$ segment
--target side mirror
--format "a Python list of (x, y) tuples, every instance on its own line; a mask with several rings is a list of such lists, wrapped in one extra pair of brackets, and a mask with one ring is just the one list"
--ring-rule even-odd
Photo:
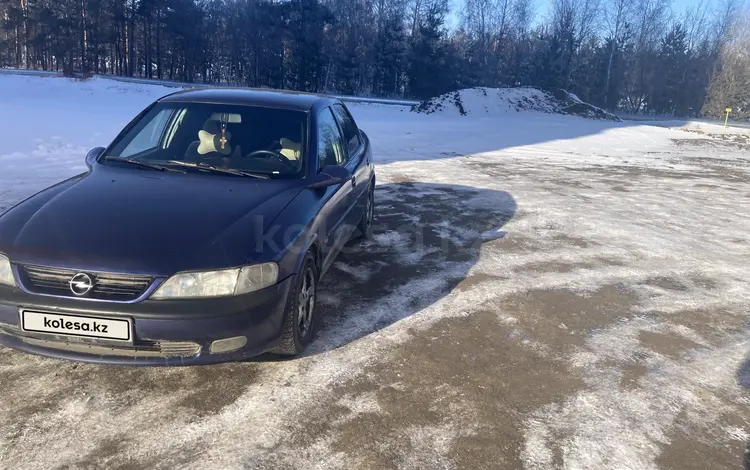
[(103, 147), (96, 147), (89, 151), (85, 159), (87, 167), (91, 169), (93, 165), (106, 149)]
[(347, 168), (337, 165), (328, 165), (321, 170), (319, 174), (315, 176), (312, 183), (309, 187), (314, 189), (321, 188), (325, 188), (344, 183), (351, 180), (353, 175)]

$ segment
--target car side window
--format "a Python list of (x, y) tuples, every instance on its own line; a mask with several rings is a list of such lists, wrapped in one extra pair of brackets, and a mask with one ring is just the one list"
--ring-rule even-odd
[(320, 114), (318, 120), (318, 129), (317, 133), (318, 146), (317, 153), (319, 161), (319, 169), (329, 165), (343, 165), (346, 161), (346, 155), (340, 130), (330, 108), (325, 108)]
[(135, 137), (129, 144), (120, 154), (121, 157), (128, 157), (157, 147), (158, 146), (167, 123), (172, 113), (171, 109), (164, 109), (157, 114)]
[(351, 115), (345, 107), (339, 104), (337, 104), (332, 107), (337, 119), (343, 130), (344, 136), (350, 156), (358, 151), (361, 145), (359, 129)]

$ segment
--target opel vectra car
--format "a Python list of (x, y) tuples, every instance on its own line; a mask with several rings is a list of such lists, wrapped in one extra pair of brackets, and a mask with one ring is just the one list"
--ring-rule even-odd
[(131, 121), (107, 148), (95, 148), (85, 157), (89, 171), (40, 192), (0, 215), (0, 344), (30, 353), (79, 361), (141, 365), (192, 365), (239, 360), (268, 351), (286, 355), (300, 354), (310, 341), (316, 326), (315, 304), (317, 284), (347, 240), (369, 232), (373, 217), (374, 171), (369, 140), (341, 101), (316, 95), (241, 89), (205, 89), (174, 93), (156, 101)]

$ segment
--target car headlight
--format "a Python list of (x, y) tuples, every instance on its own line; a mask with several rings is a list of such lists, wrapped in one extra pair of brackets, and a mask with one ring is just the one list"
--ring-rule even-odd
[(0, 254), (0, 284), (12, 286), (16, 286), (15, 279), (11, 267), (9, 259), (5, 255)]
[(217, 271), (179, 273), (171, 277), (158, 288), (151, 298), (156, 299), (203, 298), (239, 295), (256, 291), (276, 284), (278, 277), (278, 266), (275, 262)]

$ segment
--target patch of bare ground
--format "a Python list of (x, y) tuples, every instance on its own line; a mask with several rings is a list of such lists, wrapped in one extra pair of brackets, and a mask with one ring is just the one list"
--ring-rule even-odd
[(660, 312), (653, 312), (652, 314), (661, 320), (666, 321), (678, 326), (686, 327), (706, 339), (710, 341), (714, 339), (720, 340), (730, 334), (740, 332), (748, 323), (749, 319), (747, 315), (725, 309), (721, 309), (711, 310), (705, 309), (703, 310), (686, 310), (675, 312), (666, 313)]
[(725, 135), (717, 134), (709, 134), (709, 138), (683, 139), (672, 139), (672, 142), (679, 147), (700, 147), (727, 148), (733, 150), (746, 150), (750, 148), (747, 137), (740, 134), (729, 134)]
[(630, 314), (632, 305), (638, 300), (633, 295), (615, 286), (605, 286), (593, 292), (582, 294), (564, 290), (536, 290), (514, 295), (483, 305), (483, 310), (464, 317), (441, 320), (425, 331), (413, 331), (410, 340), (396, 347), (384, 362), (367, 367), (358, 378), (343, 383), (333, 389), (334, 398), (306, 417), (301, 429), (315, 428), (319, 432), (294, 435), (292, 445), (304, 448), (314, 446), (323, 438), (333, 452), (344, 455), (353, 468), (445, 468), (497, 469), (522, 467), (520, 452), (523, 447), (523, 422), (527, 415), (541, 406), (559, 402), (584, 388), (585, 384), (575, 371), (568, 368), (566, 357), (577, 348), (585, 347), (585, 336), (594, 329), (606, 326)]
[(540, 248), (541, 242), (537, 239), (529, 237), (526, 237), (510, 233), (501, 238), (485, 244), (488, 249), (517, 253), (535, 251)]
[(685, 160), (707, 166), (725, 165), (729, 166), (738, 167), (747, 167), (748, 163), (745, 161), (737, 159), (729, 159), (714, 157), (701, 157), (690, 156), (682, 158)]
[(580, 181), (564, 179), (556, 180), (556, 184), (560, 185), (574, 188), (579, 189), (592, 189), (593, 187), (587, 184)]
[[(646, 167), (627, 165), (608, 165), (592, 164), (577, 167), (563, 166), (559, 169), (569, 172), (591, 174), (603, 179), (615, 177), (623, 181), (631, 181), (636, 179), (651, 178), (682, 180), (702, 180), (713, 178), (732, 183), (750, 181), (750, 177), (741, 163), (731, 160), (727, 160), (698, 157), (693, 158), (679, 155), (679, 159), (674, 162), (687, 161), (692, 161), (700, 166), (700, 171), (688, 171), (663, 168)], [(507, 170), (502, 164), (481, 162), (469, 162), (468, 165), (480, 172), (494, 176), (507, 177)], [(572, 178), (549, 181), (558, 186), (571, 186), (577, 189), (587, 189), (591, 186), (576, 182)], [(626, 185), (617, 184), (611, 189), (616, 192), (630, 192)], [(555, 186), (549, 186), (548, 190), (561, 195), (565, 194), (555, 190)], [(534, 178), (534, 172), (528, 172), (528, 176)]]
[(578, 293), (566, 290), (534, 290), (506, 297), (494, 303), (495, 310), (505, 316), (509, 316), (517, 320), (516, 327), (535, 342), (542, 344), (547, 348), (561, 355), (570, 351), (571, 346), (584, 346), (586, 337), (593, 330), (605, 327), (623, 318), (633, 317), (632, 308), (638, 301), (635, 295), (617, 286), (609, 285), (589, 293)]
[[(731, 160), (718, 158), (696, 157), (684, 157), (683, 161), (697, 164), (706, 175), (716, 177), (722, 180), (733, 183), (750, 181), (750, 162), (738, 159)], [(737, 192), (739, 189), (732, 187), (724, 187), (721, 189)], [(749, 151), (750, 146), (747, 146)]]
[(684, 128), (672, 128), (683, 132), (685, 132), (692, 133), (702, 135), (706, 135), (706, 133), (702, 130), (698, 129)]
[[(26, 375), (5, 374), (3, 382), (4, 398), (0, 409), (6, 422), (18, 423), (18, 430), (5, 435), (5, 439), (23, 439), (24, 430), (33, 425), (38, 417), (63, 406), (69, 400), (85, 400), (91, 407), (108, 409), (114, 416), (119, 411), (135, 405), (145, 396), (164, 396), (165, 401), (171, 401), (174, 405), (163, 415), (163, 419), (175, 419), (178, 415), (186, 414), (197, 418), (217, 413), (237, 400), (257, 373), (257, 365), (244, 363), (220, 365), (202, 368), (198, 367), (166, 369), (153, 369), (129, 367), (115, 367), (73, 363), (50, 359), (39, 359), (34, 371), (38, 374), (48, 378), (46, 387), (40, 389), (34, 385), (37, 379)], [(95, 458), (107, 458), (107, 452), (118, 453), (121, 448), (104, 442), (105, 447)], [(22, 361), (25, 356), (15, 353), (7, 355), (11, 361)]]
[(667, 290), (685, 291), (689, 288), (685, 285), (679, 280), (667, 277), (657, 277), (644, 281), (645, 284), (654, 286)]
[(558, 262), (554, 261), (542, 262), (535, 262), (522, 265), (515, 269), (516, 272), (523, 273), (567, 273), (581, 269), (595, 269), (604, 266), (622, 266), (625, 264), (621, 261), (613, 258), (603, 257), (594, 257), (585, 261), (575, 262)]
[(557, 262), (551, 261), (549, 262), (541, 262), (529, 263), (518, 267), (515, 271), (519, 272), (542, 273), (546, 272), (565, 273), (580, 269), (591, 269), (597, 266), (592, 262), (573, 262), (569, 263), (565, 262)]
[(463, 280), (459, 282), (455, 289), (460, 292), (468, 291), (477, 285), (482, 284), (488, 282), (499, 281), (503, 281), (508, 279), (505, 277), (499, 276), (483, 273), (474, 273)]
[(734, 133), (722, 134), (714, 133), (712, 134), (708, 134), (712, 137), (717, 139), (726, 140), (738, 143), (750, 143), (750, 134), (740, 134)]
[[(151, 394), (168, 394), (179, 384), (180, 391), (189, 392), (175, 402), (176, 409), (183, 409), (198, 417), (217, 413), (227, 406), (235, 402), (257, 373), (257, 368), (252, 364), (237, 363), (214, 366), (207, 368), (196, 367), (180, 369), (170, 369), (165, 373), (153, 369), (101, 367), (96, 373), (98, 379), (96, 388), (90, 393), (127, 398), (131, 403), (139, 399), (138, 395), (126, 392), (135, 391)], [(85, 376), (78, 376), (79, 380), (83, 381)], [(85, 384), (77, 384), (85, 389)], [(208, 401), (205, 397), (212, 397)]]
[(582, 173), (589, 173), (601, 177), (619, 176), (622, 180), (630, 180), (644, 178), (655, 178), (681, 180), (702, 180), (711, 178), (733, 183), (750, 181), (748, 173), (738, 166), (732, 166), (734, 162), (726, 163), (719, 159), (709, 159), (711, 163), (700, 164), (701, 168), (699, 172), (684, 171), (660, 168), (652, 168), (622, 165), (590, 165), (578, 167), (562, 167), (567, 171)]
[(416, 181), (414, 179), (402, 176), (397, 176), (390, 179), (394, 183), (411, 183)]
[(701, 347), (701, 345), (679, 335), (671, 333), (660, 333), (648, 331), (641, 331), (639, 334), (639, 340), (642, 346), (660, 354), (674, 357), (678, 357), (687, 351)]
[[(496, 311), (482, 311), (468, 317), (442, 320), (426, 331), (415, 332), (411, 340), (397, 347), (388, 361), (369, 368), (357, 379), (345, 383), (335, 389), (333, 406), (323, 406), (315, 416), (309, 416), (308, 426), (333, 422), (342, 423), (335, 429), (323, 428), (332, 434), (331, 451), (344, 453), (356, 468), (441, 468), (446, 465), (461, 468), (521, 468), (519, 452), (523, 444), (522, 422), (525, 415), (539, 406), (561, 399), (583, 387), (584, 383), (559, 360), (542, 357), (532, 349), (524, 347), (512, 334), (513, 327), (498, 321)], [(359, 397), (373, 396), (377, 406), (365, 412), (357, 412), (356, 405), (348, 409), (335, 404), (340, 402), (361, 403)], [(296, 436), (300, 446), (310, 446), (316, 435)]]
[(627, 362), (619, 365), (621, 373), (620, 386), (626, 390), (634, 390), (638, 388), (640, 380), (648, 375), (648, 369), (646, 365), (633, 362)]
[(662, 448), (662, 451), (656, 462), (662, 469), (699, 470), (707, 469), (718, 470), (750, 470), (750, 441), (744, 441), (737, 436), (733, 438), (728, 436), (727, 429), (748, 427), (747, 417), (750, 416), (750, 406), (745, 406), (736, 410), (738, 414), (727, 414), (720, 420), (721, 424), (714, 427), (697, 428), (695, 424), (686, 423), (683, 417), (679, 417), (668, 436), (668, 444)]
[(707, 290), (713, 290), (717, 288), (718, 284), (716, 280), (707, 277), (701, 276), (691, 276), (690, 281), (697, 287)]
[[(114, 470), (139, 470), (147, 468), (159, 468), (161, 461), (160, 457), (155, 457), (146, 461), (133, 459), (130, 449), (133, 444), (124, 435), (120, 438), (105, 439), (100, 443), (91, 451), (84, 455), (74, 468), (95, 470), (104, 468)], [(181, 455), (186, 461), (190, 461), (190, 455)], [(195, 455), (195, 451), (191, 454)]]
[(578, 248), (587, 248), (591, 246), (596, 246), (596, 243), (586, 239), (579, 237), (563, 234), (558, 234), (554, 236), (554, 240), (566, 244), (574, 246)]
[[(146, 397), (162, 397), (163, 405), (154, 410), (162, 420), (193, 421), (217, 414), (237, 400), (258, 375), (258, 365), (249, 363), (242, 363), (200, 367), (161, 369), (105, 366), (73, 363), (50, 359), (39, 359), (24, 375), (7, 374), (3, 378), (4, 395), (0, 408), (2, 415), (0, 435), (8, 445), (21, 444), (26, 436), (45, 431), (50, 424), (45, 417), (74, 403), (85, 403), (86, 414), (104, 414), (112, 417), (111, 424), (117, 426), (118, 415), (126, 415)], [(104, 438), (92, 448), (80, 454), (74, 467), (85, 469), (108, 468), (127, 470), (158, 467), (163, 456), (154, 456), (152, 461), (144, 461), (142, 456), (137, 459), (133, 457), (132, 444), (127, 433), (121, 436)], [(10, 361), (22, 361), (26, 356), (15, 353), (6, 355)], [(183, 450), (180, 457), (184, 461), (190, 461), (192, 457)]]
[[(542, 231), (552, 232), (543, 237), (533, 237), (521, 235), (511, 232), (506, 233), (500, 238), (484, 243), (481, 249), (496, 252), (512, 253), (517, 254), (535, 252), (546, 250), (552, 247), (557, 247), (562, 246), (568, 249), (583, 249), (599, 245), (595, 242), (581, 237), (559, 233), (553, 233), (554, 228), (549, 230), (543, 228)], [(595, 261), (601, 261), (609, 264), (616, 265), (619, 261), (609, 258), (602, 258)], [(564, 263), (560, 263), (556, 272), (564, 272), (565, 268)], [(539, 263), (536, 267), (541, 268), (545, 263)]]

